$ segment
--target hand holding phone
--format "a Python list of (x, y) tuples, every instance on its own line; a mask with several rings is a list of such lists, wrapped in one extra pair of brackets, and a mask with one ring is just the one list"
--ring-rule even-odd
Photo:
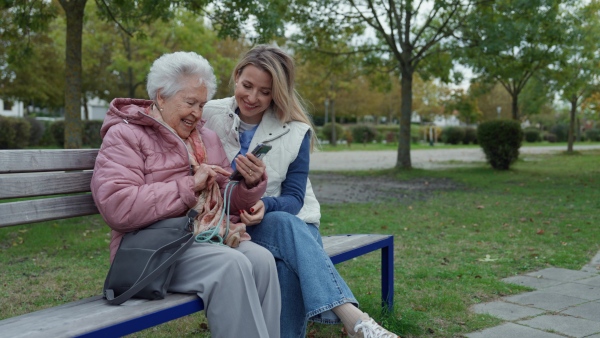
[[(258, 144), (253, 150), (251, 153), (259, 159), (261, 159), (271, 150), (272, 146), (267, 144)], [(229, 179), (238, 181), (243, 179), (243, 177), (240, 172), (236, 169), (231, 175)]]

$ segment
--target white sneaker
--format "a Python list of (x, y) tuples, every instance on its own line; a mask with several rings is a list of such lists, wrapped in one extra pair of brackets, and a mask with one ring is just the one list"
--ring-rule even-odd
[(354, 327), (355, 335), (349, 335), (349, 337), (354, 338), (354, 337), (359, 338), (399, 338), (399, 336), (387, 330), (374, 321), (374, 320), (366, 315), (364, 319), (359, 319)]

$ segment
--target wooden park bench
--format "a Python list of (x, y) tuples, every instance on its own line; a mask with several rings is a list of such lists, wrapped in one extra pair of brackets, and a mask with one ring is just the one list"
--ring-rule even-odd
[[(97, 214), (97, 209), (90, 193), (90, 182), (97, 153), (96, 149), (82, 150), (0, 150), (0, 227), (4, 227)], [(204, 304), (196, 295), (182, 294), (170, 294), (165, 299), (152, 301), (137, 299), (132, 299), (119, 306), (109, 305), (101, 295), (10, 318), (0, 321), (0, 337), (118, 337), (139, 331), (203, 310)], [(392, 310), (393, 300), (393, 236), (384, 235), (354, 234), (348, 235), (325, 236), (323, 240), (325, 249), (335, 264), (381, 249), (381, 271), (382, 305), (388, 310)]]

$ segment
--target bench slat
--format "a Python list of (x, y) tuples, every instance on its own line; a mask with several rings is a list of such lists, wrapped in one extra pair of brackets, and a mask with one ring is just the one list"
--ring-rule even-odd
[(31, 223), (82, 216), (96, 214), (100, 213), (95, 205), (91, 194), (67, 196), (26, 201), (21, 201), (5, 203), (0, 203), (0, 227)]
[(92, 171), (83, 171), (79, 172), (62, 172), (37, 174), (0, 174), (0, 199), (41, 196), (48, 195), (76, 193), (90, 191), (90, 184), (93, 173)]
[(82, 170), (93, 169), (98, 151), (98, 149), (58, 149), (56, 150), (4, 150), (0, 151), (0, 173), (10, 173), (33, 172), (73, 170)]
[[(131, 299), (119, 306), (112, 306), (99, 296), (93, 297), (51, 308), (46, 309), (0, 321), (0, 332), (8, 337), (29, 337), (33, 338), (82, 336), (83, 337), (116, 337), (139, 331), (162, 323), (177, 318), (202, 310), (204, 305), (196, 295), (172, 294), (163, 300), (154, 301)], [(342, 253), (352, 253), (341, 261), (354, 257), (352, 251), (363, 252), (365, 247), (375, 247), (380, 248), (378, 244), (391, 240), (392, 236), (386, 235), (358, 235), (337, 235), (323, 237), (324, 248), (330, 256)]]
[(341, 235), (327, 236), (323, 237), (323, 244), (327, 253), (330, 257), (344, 253), (352, 250), (390, 237), (389, 235), (382, 235), (360, 234), (353, 234), (351, 235)]
[(110, 306), (101, 296), (97, 296), (51, 308), (0, 321), (0, 331), (4, 337), (69, 337), (80, 336), (90, 332), (90, 329), (97, 330), (120, 323), (125, 323), (138, 318), (147, 316), (157, 312), (191, 302), (199, 303), (199, 307), (203, 308), (202, 302), (196, 295), (172, 294), (163, 300), (153, 301), (134, 299), (128, 301), (121, 306)]

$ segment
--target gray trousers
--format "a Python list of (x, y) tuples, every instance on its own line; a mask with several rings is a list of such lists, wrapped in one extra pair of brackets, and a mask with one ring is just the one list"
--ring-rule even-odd
[(169, 292), (186, 293), (196, 293), (203, 301), (212, 337), (230, 338), (235, 337), (280, 337), (280, 322), (281, 298), (276, 266), (274, 258), (270, 252), (262, 247), (249, 241), (244, 241), (235, 250), (226, 246), (203, 243), (195, 243), (177, 260), (174, 274), (169, 288)]

